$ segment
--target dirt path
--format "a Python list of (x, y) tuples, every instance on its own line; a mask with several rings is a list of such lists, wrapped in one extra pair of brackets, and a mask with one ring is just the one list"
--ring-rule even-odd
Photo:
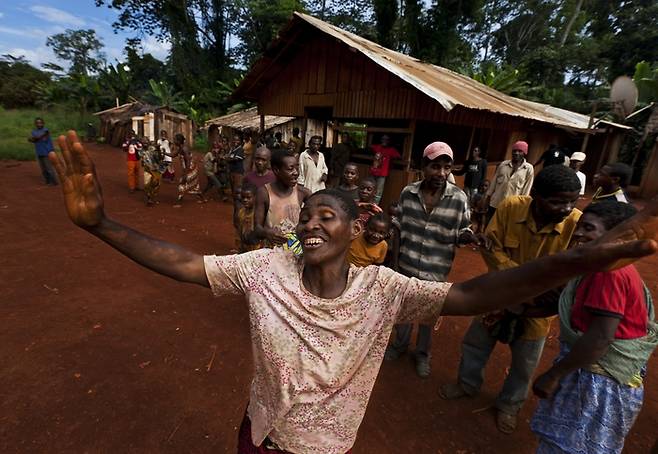
[[(140, 268), (68, 222), (63, 210), (59, 190), (42, 185), (36, 163), (0, 162), (0, 283), (0, 453), (146, 453), (156, 452), (235, 453), (237, 428), (247, 402), (251, 363), (247, 317), (242, 299), (235, 298), (213, 299), (207, 290), (178, 283)], [(491, 405), (508, 365), (508, 351), (498, 346), (487, 370), (487, 383), (480, 397), (460, 402), (444, 402), (437, 396), (438, 385), (454, 379), (459, 357), (460, 341), (469, 319), (446, 319), (433, 341), (433, 373), (429, 380), (418, 379), (408, 358), (383, 365), (353, 452), (358, 453), (531, 453), (536, 444), (527, 423), (537, 402), (532, 397), (523, 411), (519, 430), (511, 437), (497, 433), (491, 411), (478, 411)], [(126, 188), (123, 154), (115, 148), (93, 146), (92, 151), (104, 189), (107, 211), (116, 219), (145, 232), (204, 253), (228, 253), (233, 244), (230, 205), (213, 202), (201, 206), (189, 198), (180, 209), (171, 208), (176, 188), (164, 185), (160, 206), (145, 209), (139, 192), (130, 196)], [(654, 355), (649, 368), (644, 408), (627, 443), (626, 453), (646, 453), (654, 442), (658, 425), (658, 361)], [(468, 249), (461, 249), (451, 279), (462, 280), (485, 270), (479, 255)], [(658, 257), (638, 264), (654, 295), (658, 295)], [(548, 343), (540, 370), (545, 370), (558, 349), (554, 333)]]

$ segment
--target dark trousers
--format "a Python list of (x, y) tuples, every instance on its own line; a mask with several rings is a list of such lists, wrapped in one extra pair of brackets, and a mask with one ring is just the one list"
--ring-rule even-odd
[(52, 165), (47, 156), (37, 156), (37, 160), (41, 170), (44, 179), (46, 184), (53, 185), (57, 185), (57, 180), (56, 173)]
[[(495, 214), (496, 208), (489, 206), (486, 215), (486, 222), (487, 226)], [(486, 224), (485, 226), (486, 229)]]
[[(432, 326), (422, 324), (418, 324), (418, 331), (416, 341), (416, 346), (415, 353), (429, 357), (431, 350), (431, 344)], [(401, 353), (405, 352), (408, 348), (410, 341), (413, 324), (395, 324), (396, 335), (392, 347), (396, 350)]]

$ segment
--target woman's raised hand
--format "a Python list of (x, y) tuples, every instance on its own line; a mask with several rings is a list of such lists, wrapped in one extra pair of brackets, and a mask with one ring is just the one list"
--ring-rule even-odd
[(61, 153), (49, 152), (49, 158), (58, 174), (63, 192), (68, 215), (75, 224), (83, 228), (90, 228), (98, 225), (105, 217), (104, 213), (102, 191), (96, 175), (94, 164), (78, 138), (76, 132), (72, 130), (65, 136), (59, 136), (58, 141)]

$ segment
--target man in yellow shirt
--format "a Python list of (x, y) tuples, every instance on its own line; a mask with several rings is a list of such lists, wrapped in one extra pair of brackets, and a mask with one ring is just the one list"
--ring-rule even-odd
[[(465, 336), (462, 345), (462, 352), (457, 383), (441, 386), (440, 393), (443, 398), (452, 399), (475, 395), (483, 383), (483, 371), (491, 353), (498, 341), (509, 344), (512, 355), (512, 362), (502, 390), (496, 400), (497, 424), (500, 431), (510, 434), (516, 427), (516, 417), (526, 398), (535, 369), (539, 361), (550, 326), (551, 318), (533, 317), (541, 312), (541, 304), (556, 304), (558, 292), (549, 292), (531, 302), (520, 301), (515, 310), (485, 315), (474, 319)], [(566, 166), (548, 166), (536, 176), (530, 196), (510, 196), (500, 203), (485, 233), (490, 246), (482, 254), (490, 270), (501, 270), (515, 267), (539, 257), (556, 253), (567, 249), (581, 213), (574, 206), (579, 196), (580, 182), (574, 171)]]

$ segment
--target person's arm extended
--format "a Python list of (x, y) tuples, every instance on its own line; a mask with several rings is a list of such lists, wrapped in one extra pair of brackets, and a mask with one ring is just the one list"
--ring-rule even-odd
[(139, 264), (166, 276), (185, 282), (194, 283), (209, 287), (205, 271), (203, 256), (173, 244), (157, 240), (122, 225), (105, 217), (101, 187), (96, 177), (93, 163), (79, 141), (74, 131), (69, 131), (67, 139), (60, 135), (59, 144), (62, 150), (63, 158), (53, 152), (49, 152), (49, 157), (59, 176), (64, 196), (65, 205), (70, 219), (77, 225), (100, 239)]
[(489, 269), (499, 270), (517, 267), (518, 263), (513, 260), (505, 250), (503, 241), (508, 233), (505, 231), (504, 226), (507, 225), (504, 218), (507, 212), (507, 202), (503, 201), (499, 206), (491, 220), (485, 231), (486, 240), (489, 245), (487, 249), (482, 248), (481, 253), (483, 258)]
[(141, 265), (158, 273), (182, 282), (193, 283), (208, 287), (209, 285), (205, 271), (204, 260), (203, 256), (177, 245), (156, 239), (134, 230), (104, 216), (99, 223), (92, 227), (83, 228), (129, 258)]
[(266, 217), (269, 207), (269, 195), (267, 189), (264, 187), (260, 187), (257, 192), (254, 213), (254, 229), (247, 238), (249, 242), (255, 243), (259, 240), (265, 239), (275, 244), (283, 244), (288, 239), (277, 230), (266, 226)]
[(546, 372), (537, 378), (533, 386), (533, 391), (539, 398), (548, 398), (557, 390), (560, 380), (566, 375), (575, 370), (595, 364), (607, 351), (610, 345), (614, 340), (614, 336), (621, 319), (616, 317), (601, 315), (596, 315), (592, 319), (587, 331), (577, 340), (567, 355)]
[[(619, 242), (619, 238), (623, 238), (623, 231), (619, 231), (613, 236), (604, 236), (600, 240), (560, 253), (535, 259), (515, 268), (488, 273), (452, 286), (446, 298), (441, 315), (476, 315), (506, 308), (515, 305), (520, 301), (528, 301), (551, 289), (558, 287), (574, 277), (608, 269), (612, 266), (617, 266), (620, 260), (631, 258), (635, 260), (654, 253), (658, 250), (658, 244), (653, 240)], [(658, 200), (652, 203), (652, 208), (658, 216)], [(621, 225), (630, 229), (632, 218)], [(643, 238), (654, 238), (657, 232), (653, 231)]]

